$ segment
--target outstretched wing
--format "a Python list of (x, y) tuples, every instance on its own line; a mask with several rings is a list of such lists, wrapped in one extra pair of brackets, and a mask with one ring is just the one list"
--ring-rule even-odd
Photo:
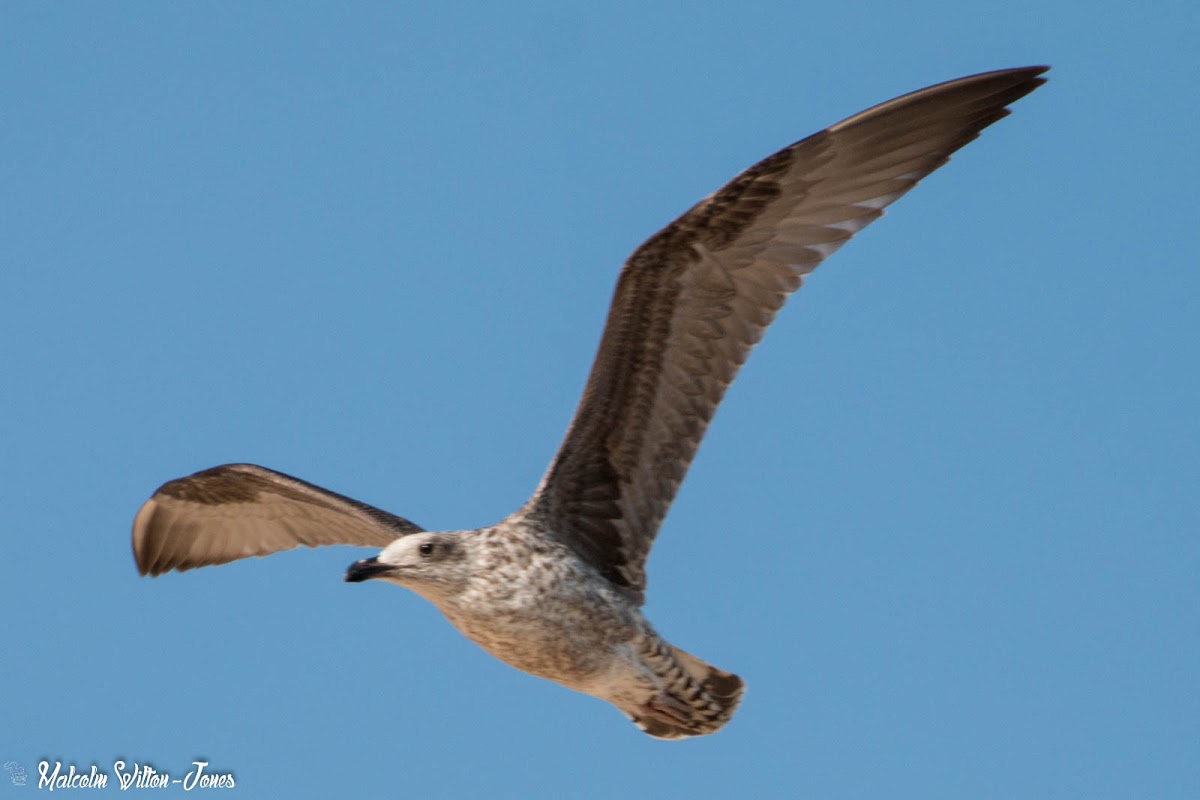
[(742, 173), (643, 244), (622, 269), (595, 363), (568, 433), (534, 497), (515, 515), (564, 540), (618, 586), (640, 598), (645, 586), (644, 562), (661, 523), (724, 392), (786, 298), (818, 264), (989, 125), (1010, 113), (1005, 107), (1042, 85), (1045, 67), (1027, 67), (975, 75), (926, 88), (873, 107), (774, 154)]
[(282, 473), (251, 464), (230, 464), (209, 469), (166, 483), (141, 507), (134, 521), (132, 540), (134, 557), (141, 575), (157, 575), (169, 571), (223, 563), (250, 556), (260, 556), (300, 546), (347, 545), (383, 547), (401, 536), (423, 530), (410, 521)]

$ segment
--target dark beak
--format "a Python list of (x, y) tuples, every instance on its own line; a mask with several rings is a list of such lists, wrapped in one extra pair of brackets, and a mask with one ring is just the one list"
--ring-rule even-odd
[(346, 582), (361, 582), (392, 571), (393, 567), (379, 562), (377, 556), (357, 561), (348, 567), (344, 578)]

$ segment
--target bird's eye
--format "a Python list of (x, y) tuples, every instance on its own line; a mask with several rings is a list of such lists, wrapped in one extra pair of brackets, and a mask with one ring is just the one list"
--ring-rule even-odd
[(429, 556), (433, 554), (435, 548), (433, 542), (424, 542), (419, 545), (418, 550), (422, 556)]

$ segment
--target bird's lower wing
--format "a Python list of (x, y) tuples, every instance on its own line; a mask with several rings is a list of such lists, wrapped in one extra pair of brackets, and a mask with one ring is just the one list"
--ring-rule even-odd
[(132, 542), (134, 557), (140, 573), (153, 575), (228, 562), (250, 556), (260, 556), (300, 546), (347, 545), (383, 547), (402, 536), (424, 530), (408, 520), (290, 476), (259, 466), (248, 464), (226, 464), (163, 484), (140, 509), (133, 524)]

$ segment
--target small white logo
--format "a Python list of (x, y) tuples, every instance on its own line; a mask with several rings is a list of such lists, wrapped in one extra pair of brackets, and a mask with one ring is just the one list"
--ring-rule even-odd
[(18, 763), (14, 761), (9, 761), (4, 764), (4, 768), (8, 771), (13, 785), (20, 786), (26, 785), (26, 774), (22, 766)]

